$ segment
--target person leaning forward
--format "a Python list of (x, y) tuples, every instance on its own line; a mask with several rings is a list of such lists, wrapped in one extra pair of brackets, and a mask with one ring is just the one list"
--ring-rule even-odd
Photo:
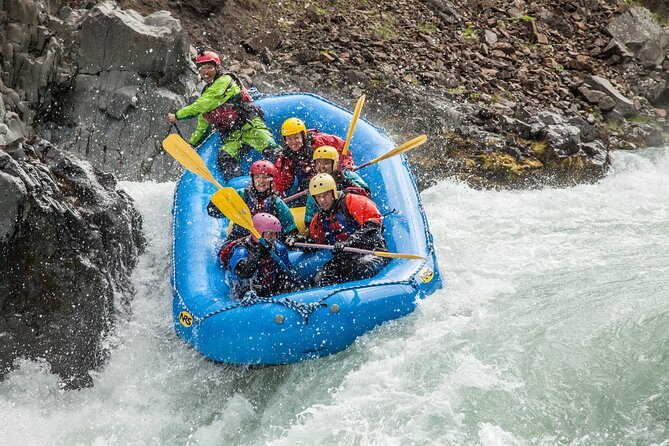
[[(277, 192), (284, 193), (290, 189), (296, 178), (298, 191), (306, 190), (313, 175), (312, 162), (312, 157), (315, 149), (324, 145), (332, 146), (337, 149), (342, 166), (349, 169), (353, 168), (353, 160), (350, 150), (345, 155), (341, 156), (345, 141), (339, 137), (314, 130), (308, 130), (302, 120), (298, 118), (289, 118), (282, 125), (281, 131), (282, 137), (282, 151), (276, 162), (278, 173), (273, 186)], [(304, 204), (307, 198), (291, 203), (291, 207)]]
[(334, 245), (333, 256), (315, 275), (314, 280), (316, 286), (323, 286), (373, 277), (388, 263), (389, 259), (370, 254), (363, 255), (345, 251), (346, 247), (380, 251), (386, 251), (386, 243), (383, 235), (382, 216), (374, 202), (368, 197), (355, 193), (338, 192), (335, 181), (331, 175), (322, 173), (315, 176), (310, 180), (309, 189), (319, 208), (309, 227), (309, 236), (317, 243), (326, 243)]
[[(371, 197), (370, 188), (358, 173), (345, 167), (339, 166), (339, 154), (335, 147), (324, 145), (314, 150), (313, 155), (313, 174), (326, 173), (332, 176), (335, 181), (337, 190), (341, 192), (352, 192)], [(313, 198), (310, 194), (307, 199), (304, 217), (305, 227), (309, 227), (312, 220), (318, 210), (318, 206)]]
[(168, 113), (166, 119), (169, 124), (175, 124), (177, 120), (185, 120), (197, 117), (197, 126), (189, 141), (191, 145), (196, 146), (203, 142), (215, 130), (219, 132), (222, 142), (219, 152), (217, 163), (226, 181), (242, 174), (240, 167), (240, 160), (251, 149), (258, 151), (266, 158), (274, 160), (280, 150), (274, 140), (271, 132), (265, 124), (262, 109), (254, 104), (250, 95), (236, 75), (230, 73), (224, 74), (220, 71), (221, 59), (216, 52), (200, 50), (195, 62), (201, 77), (206, 84), (199, 98), (174, 113)]

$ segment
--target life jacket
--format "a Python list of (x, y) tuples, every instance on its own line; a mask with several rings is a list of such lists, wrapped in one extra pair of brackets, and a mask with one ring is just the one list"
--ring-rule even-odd
[[(228, 249), (228, 263), (224, 264), (226, 268), (230, 268), (233, 281), (242, 283), (246, 283), (261, 296), (276, 294), (272, 291), (284, 283), (286, 279), (284, 271), (267, 250), (261, 246), (249, 236), (233, 241), (233, 246)], [(235, 274), (234, 269), (239, 262), (248, 257), (250, 253), (260, 251), (263, 253), (258, 268), (249, 279), (244, 279), (239, 277)], [(274, 252), (286, 265), (290, 265), (290, 262), (287, 249), (281, 242), (277, 241), (274, 245)]]
[(235, 82), (239, 86), (240, 92), (215, 109), (202, 115), (206, 121), (217, 129), (222, 136), (232, 131), (241, 129), (243, 125), (258, 116), (265, 118), (262, 109), (254, 104), (251, 96), (238, 77), (231, 73), (224, 74), (230, 76), (231, 80), (226, 89), (222, 94), (223, 97)]
[[(242, 197), (249, 208), (251, 216), (253, 216), (261, 212), (268, 213), (277, 216), (276, 201), (278, 195), (274, 192), (269, 193), (264, 199), (259, 199), (258, 194), (252, 186), (249, 186), (244, 189)], [(231, 233), (228, 235), (236, 238), (248, 235), (249, 231), (236, 224), (234, 224)]]
[(348, 192), (344, 191), (340, 196), (330, 212), (324, 215), (321, 210), (317, 214), (321, 228), (328, 243), (333, 244), (339, 241), (345, 241), (354, 232), (361, 228), (360, 226), (350, 214), (346, 205), (346, 196)]
[(223, 266), (226, 268), (230, 268), (230, 258), (235, 247), (242, 243), (242, 239), (236, 239), (229, 242), (222, 246), (219, 252), (219, 257)]
[[(291, 169), (292, 173), (297, 179), (297, 186), (298, 190), (303, 190), (308, 189), (309, 180), (312, 176), (312, 172), (313, 168), (312, 164), (313, 150), (308, 148), (310, 145), (308, 147), (304, 147), (298, 153), (290, 149), (284, 149), (283, 155), (291, 161)], [(281, 169), (283, 170), (285, 163), (281, 165)]]

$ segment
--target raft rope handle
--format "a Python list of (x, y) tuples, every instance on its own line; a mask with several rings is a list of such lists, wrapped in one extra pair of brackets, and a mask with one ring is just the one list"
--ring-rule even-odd
[[(390, 281), (359, 286), (351, 286), (335, 290), (318, 300), (307, 304), (295, 301), (288, 298), (278, 299), (271, 297), (260, 297), (252, 290), (245, 293), (241, 300), (226, 307), (215, 310), (201, 317), (192, 314), (194, 320), (199, 324), (205, 319), (214, 315), (243, 306), (249, 306), (261, 303), (271, 303), (284, 306), (295, 311), (305, 319), (305, 325), (308, 325), (308, 320), (310, 315), (319, 308), (328, 306), (324, 301), (338, 293), (347, 291), (379, 286), (392, 285), (408, 285), (416, 288), (417, 284), (414, 280), (403, 280), (401, 281)], [(184, 302), (177, 290), (175, 289), (183, 308), (187, 310)]]

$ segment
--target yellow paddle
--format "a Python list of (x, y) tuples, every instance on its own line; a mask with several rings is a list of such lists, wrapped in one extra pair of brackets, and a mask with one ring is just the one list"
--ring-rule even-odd
[(351, 140), (360, 114), (366, 98), (364, 93), (357, 102), (349, 128), (343, 149), (342, 150), (342, 156), (346, 155)]
[(359, 166), (354, 167), (351, 170), (355, 171), (391, 157), (395, 156), (410, 150), (417, 147), (421, 145), (427, 141), (427, 135), (421, 135), (396, 147), (383, 155), (376, 158)]
[(220, 189), (224, 189), (213, 177), (211, 173), (208, 169), (204, 161), (194, 149), (180, 136), (176, 134), (169, 134), (162, 142), (163, 148), (183, 166), (192, 172), (216, 185)]

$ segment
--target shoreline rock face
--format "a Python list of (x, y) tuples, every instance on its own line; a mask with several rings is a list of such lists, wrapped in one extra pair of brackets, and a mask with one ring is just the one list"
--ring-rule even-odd
[[(517, 160), (517, 153), (527, 152), (526, 145), (505, 127), (502, 117), (516, 119), (527, 110), (534, 115), (544, 112), (561, 114), (564, 122), (588, 123), (579, 127), (600, 142), (587, 150), (596, 153), (592, 165), (599, 165), (603, 151), (651, 146), (666, 143), (669, 67), (664, 41), (668, 28), (659, 24), (657, 15), (617, 0), (571, 0), (549, 3), (527, 0), (470, 0), (459, 2), (424, 0), (403, 0), (373, 8), (369, 3), (334, 0), (327, 4), (289, 3), (272, 0), (258, 4), (242, 0), (226, 2), (224, 9), (204, 15), (192, 12), (185, 2), (158, 0), (151, 6), (139, 0), (118, 0), (123, 8), (136, 8), (146, 14), (155, 8), (167, 8), (180, 19), (196, 44), (208, 46), (228, 56), (225, 69), (237, 72), (264, 92), (309, 91), (320, 93), (351, 108), (360, 94), (367, 93), (367, 104), (362, 116), (385, 127), (399, 142), (425, 132), (431, 139), (417, 151), (408, 154), (422, 188), (445, 176), (458, 177), (475, 187), (540, 187), (544, 185), (568, 185), (587, 177), (590, 182), (605, 174), (606, 168), (578, 173), (584, 155), (566, 154), (571, 161), (558, 163), (539, 157), (532, 163), (534, 182), (516, 176), (519, 165), (510, 162), (505, 175), (489, 175), (486, 153), (500, 151)], [(596, 90), (586, 82), (595, 75), (611, 87)], [(461, 139), (467, 140), (471, 150), (456, 150), (452, 147)], [(625, 35), (615, 30), (621, 28), (636, 28)], [(534, 140), (530, 142), (551, 145), (553, 141)], [(558, 149), (545, 151), (550, 156), (560, 153)], [(489, 129), (492, 121), (501, 133)], [(562, 172), (557, 165), (571, 166)], [(496, 144), (487, 142), (492, 133)], [(561, 133), (574, 131), (566, 127)]]
[(116, 189), (116, 181), (112, 175), (103, 173), (87, 162), (77, 160), (42, 139), (34, 144), (19, 142), (0, 150), (0, 282), (0, 379), (8, 372), (17, 358), (44, 360), (50, 364), (52, 372), (60, 376), (65, 388), (77, 388), (92, 384), (88, 372), (102, 366), (107, 354), (102, 342), (112, 329), (116, 317), (123, 312), (133, 293), (130, 275), (145, 244), (141, 229), (141, 217), (133, 206), (132, 199), (124, 192)]
[[(259, 3), (246, 1), (200, 2), (126, 0), (93, 2), (28, 0), (13, 8), (19, 0), (9, 0), (11, 12), (5, 22), (10, 50), (3, 62), (9, 84), (22, 105), (24, 120), (11, 121), (15, 130), (20, 122), (122, 179), (173, 179), (181, 169), (160, 149), (160, 141), (168, 130), (162, 117), (195, 95), (197, 77), (189, 56), (189, 32), (195, 44), (209, 46), (224, 55), (224, 67), (267, 94), (285, 91), (314, 91), (350, 107), (363, 91), (369, 98), (363, 116), (384, 126), (398, 142), (426, 132), (430, 141), (408, 157), (417, 170), (420, 189), (447, 175), (464, 179), (474, 187), (519, 187), (572, 184), (584, 178), (595, 180), (606, 172), (609, 149), (632, 149), (666, 142), (669, 95), (669, 34), (647, 10), (608, 0), (570, 1), (547, 5), (527, 0), (469, 0), (462, 3), (402, 0), (393, 8), (370, 9), (366, 4), (337, 0), (327, 8), (308, 5), (301, 9), (275, 0)], [(558, 113), (563, 123), (577, 122), (587, 135), (588, 150), (564, 150), (555, 135), (575, 134), (574, 126), (531, 134), (529, 143), (549, 146), (543, 155), (536, 156), (512, 130), (527, 123), (518, 114)], [(485, 161), (499, 151), (517, 162), (502, 164), (506, 175), (498, 175), (500, 166)], [(29, 41), (19, 36), (22, 19), (32, 30)], [(457, 141), (467, 139), (470, 150), (457, 150)], [(532, 170), (532, 181), (516, 173)], [(589, 172), (577, 172), (581, 165)]]
[(163, 152), (159, 144), (169, 129), (162, 118), (168, 110), (174, 110), (195, 88), (196, 71), (189, 59), (188, 37), (178, 21), (165, 11), (159, 11), (145, 17), (133, 11), (123, 11), (112, 1), (102, 2), (87, 9), (73, 9), (58, 2), (39, 0), (7, 0), (7, 17), (0, 19), (0, 44), (5, 49), (0, 59), (3, 69), (0, 91), (0, 145), (37, 134), (122, 179), (173, 179), (179, 171), (169, 156)]

